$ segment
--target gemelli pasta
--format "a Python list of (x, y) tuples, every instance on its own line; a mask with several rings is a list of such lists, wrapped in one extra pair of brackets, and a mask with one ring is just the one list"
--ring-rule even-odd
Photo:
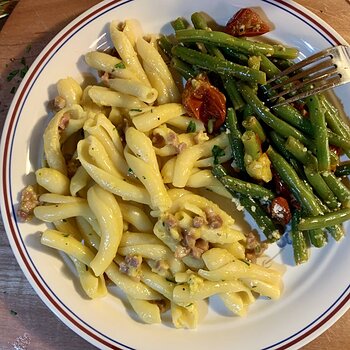
[[(104, 297), (108, 292), (107, 279), (123, 291), (132, 308), (143, 323), (161, 323), (163, 312), (170, 312), (175, 328), (196, 328), (198, 321), (198, 312), (200, 301), (216, 295), (233, 314), (244, 316), (259, 295), (274, 299), (279, 298), (281, 293), (281, 272), (265, 267), (246, 257), (247, 241), (252, 238), (236, 227), (234, 218), (211, 200), (199, 194), (196, 189), (207, 189), (219, 196), (230, 198), (230, 193), (210, 172), (213, 162), (225, 163), (232, 158), (228, 135), (225, 131), (209, 136), (202, 121), (189, 116), (181, 100), (182, 87), (158, 50), (156, 41), (148, 42), (135, 21), (126, 21), (124, 25), (113, 21), (109, 27), (111, 40), (116, 53), (94, 51), (85, 53), (85, 61), (92, 71), (100, 73), (100, 81), (95, 85), (81, 86), (71, 77), (62, 78), (57, 84), (56, 111), (46, 128), (43, 137), (45, 161), (41, 168), (35, 171), (39, 198), (32, 212), (36, 218), (51, 225), (41, 236), (41, 244), (65, 253), (72, 261), (82, 288), (89, 298)], [(225, 151), (223, 156), (217, 158), (212, 154), (215, 146)], [(22, 195), (33, 193), (33, 187), (27, 187)], [(22, 200), (22, 217), (26, 204)], [(256, 241), (257, 248), (264, 245)]]

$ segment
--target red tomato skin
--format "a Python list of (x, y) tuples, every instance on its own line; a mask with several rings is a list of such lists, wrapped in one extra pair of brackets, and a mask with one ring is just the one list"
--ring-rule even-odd
[(206, 75), (201, 74), (196, 77), (188, 80), (182, 95), (182, 102), (188, 114), (193, 117), (202, 121), (207, 126), (209, 120), (214, 118), (214, 130), (218, 129), (225, 121), (226, 113), (226, 96), (218, 90), (215, 86), (211, 85)]
[(262, 35), (270, 31), (270, 27), (267, 23), (263, 21), (257, 12), (250, 8), (242, 8), (228, 21), (225, 28), (225, 32), (234, 36), (239, 37), (243, 36), (247, 37), (256, 36)]

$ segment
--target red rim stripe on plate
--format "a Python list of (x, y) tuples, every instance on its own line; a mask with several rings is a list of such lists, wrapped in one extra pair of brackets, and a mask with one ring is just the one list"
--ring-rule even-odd
[(310, 14), (304, 12), (293, 4), (294, 3), (287, 2), (283, 0), (282, 0), (275, 1), (279, 4), (281, 4), (286, 7), (291, 9), (299, 14), (300, 16), (305, 18), (319, 28), (328, 36), (333, 40), (336, 45), (340, 45), (341, 43), (338, 38), (313, 17), (309, 15)]
[[(77, 321), (68, 313), (62, 307), (50, 294), (36, 275), (31, 266), (21, 246), (11, 219), (11, 205), (9, 205), (7, 195), (6, 170), (10, 140), (10, 132), (13, 128), (14, 122), (24, 96), (32, 80), (47, 58), (58, 45), (79, 26), (87, 20), (111, 6), (121, 1), (119, 0), (114, 0), (99, 8), (84, 17), (54, 42), (34, 68), (21, 91), (11, 115), (4, 145), (3, 174), (3, 197), (10, 230), (18, 251), (25, 265), (27, 270), (38, 287), (52, 305), (72, 324), (93, 339), (111, 349), (120, 350), (116, 345), (110, 343), (92, 332)], [(284, 350), (296, 344), (316, 331), (340, 311), (350, 299), (350, 292), (336, 308), (317, 324), (310, 329), (305, 333), (289, 342), (288, 343), (276, 348), (276, 350)], [(340, 44), (339, 39), (315, 19), (292, 4), (291, 3), (281, 0), (277, 4), (281, 4), (285, 7), (291, 9), (319, 28), (337, 44)]]

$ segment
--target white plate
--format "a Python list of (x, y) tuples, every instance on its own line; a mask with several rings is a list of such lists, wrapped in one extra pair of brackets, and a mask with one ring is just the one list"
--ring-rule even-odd
[[(239, 9), (248, 5), (246, 0), (152, 0), (119, 1), (103, 1), (76, 19), (54, 38), (33, 64), (16, 94), (8, 115), (2, 138), (2, 215), (13, 251), (26, 276), (40, 297), (59, 318), (77, 333), (99, 348), (110, 349), (189, 349), (235, 348), (240, 349), (292, 349), (299, 348), (316, 337), (338, 319), (350, 306), (350, 291), (348, 266), (350, 266), (350, 239), (349, 234), (339, 245), (332, 241), (322, 250), (313, 249), (310, 261), (302, 267), (293, 267), (289, 244), (280, 250), (276, 245), (268, 251), (272, 255), (277, 255), (275, 259), (286, 264), (284, 296), (278, 301), (259, 300), (250, 310), (246, 318), (230, 317), (216, 301), (210, 303), (207, 313), (196, 330), (176, 330), (168, 324), (148, 326), (138, 323), (122, 302), (112, 295), (100, 300), (91, 301), (84, 298), (70, 271), (57, 254), (40, 246), (38, 233), (45, 226), (21, 223), (16, 220), (15, 213), (21, 189), (33, 180), (32, 172), (38, 166), (42, 133), (47, 120), (47, 104), (54, 95), (54, 85), (61, 77), (72, 76), (82, 82), (82, 74), (89, 69), (83, 62), (82, 55), (92, 49), (107, 45), (107, 23), (114, 19), (138, 18), (146, 32), (171, 32), (170, 21), (179, 16), (188, 17), (194, 11), (205, 11), (222, 24)], [(276, 27), (268, 36), (289, 45), (298, 47), (303, 55), (307, 56), (316, 51), (345, 41), (324, 22), (302, 7), (290, 1), (250, 0), (249, 7), (260, 7)], [(346, 86), (335, 91), (350, 115), (350, 101), (344, 97), (350, 95), (350, 87)]]

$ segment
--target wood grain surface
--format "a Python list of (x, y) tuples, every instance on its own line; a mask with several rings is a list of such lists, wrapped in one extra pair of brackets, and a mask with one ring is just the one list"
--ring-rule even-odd
[[(70, 330), (43, 304), (25, 278), (16, 261), (10, 248), (2, 222), (0, 222), (0, 350), (59, 350), (96, 349)], [(44, 47), (60, 30), (79, 14), (98, 2), (97, 0), (20, 0), (15, 9), (0, 32), (0, 132), (2, 130), (8, 108), (12, 100), (14, 91), (21, 80), (16, 78), (9, 83), (6, 79), (9, 73), (15, 69), (22, 69), (27, 65), (29, 66)], [(298, 0), (297, 2), (310, 10), (329, 24), (350, 43), (350, 23), (349, 19), (350, 3), (346, 0)], [(315, 340), (302, 348), (305, 350), (337, 350), (350, 349), (350, 312), (347, 312), (339, 321)], [(285, 321), (288, 322), (288, 314)]]

